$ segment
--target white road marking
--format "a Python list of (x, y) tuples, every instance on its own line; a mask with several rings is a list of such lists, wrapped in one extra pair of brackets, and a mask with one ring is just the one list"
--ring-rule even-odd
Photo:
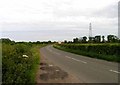
[(87, 62), (80, 60), (74, 58), (68, 57), (70, 56), (65, 56), (65, 57), (76, 61), (81, 62), (85, 64), (87, 63)]
[(73, 60), (78, 61), (80, 61), (74, 58), (72, 58)]
[(66, 56), (64, 57), (70, 58), (72, 57)]
[(58, 55), (60, 55), (60, 53), (54, 52), (52, 52)]
[(120, 72), (113, 70), (109, 70), (109, 71), (119, 74)]
[[(65, 56), (65, 57), (76, 61), (81, 62), (85, 64), (87, 63), (87, 62), (80, 60), (74, 58), (68, 57), (70, 56)], [(49, 51), (57, 55), (60, 55), (60, 53), (55, 52), (48, 48), (47, 48)]]
[(57, 55), (60, 55), (60, 53), (55, 52), (48, 48), (47, 48), (49, 51)]

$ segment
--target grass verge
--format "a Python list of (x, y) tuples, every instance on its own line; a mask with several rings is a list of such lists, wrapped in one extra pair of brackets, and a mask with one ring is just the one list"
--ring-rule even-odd
[(45, 46), (47, 45), (38, 45), (36, 46), (35, 44), (31, 50), (33, 56), (33, 60), (34, 62), (32, 64), (31, 69), (29, 73), (31, 80), (30, 79), (31, 83), (35, 84), (36, 82), (36, 75), (40, 62), (40, 48), (44, 47)]

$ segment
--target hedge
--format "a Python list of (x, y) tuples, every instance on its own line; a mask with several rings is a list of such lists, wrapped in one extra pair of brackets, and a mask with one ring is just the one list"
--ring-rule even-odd
[(120, 62), (120, 51), (119, 53), (120, 49), (120, 44), (59, 44), (55, 45), (55, 47), (60, 49), (60, 48), (64, 50), (79, 54), (84, 55), (86, 55), (92, 57), (106, 60)]

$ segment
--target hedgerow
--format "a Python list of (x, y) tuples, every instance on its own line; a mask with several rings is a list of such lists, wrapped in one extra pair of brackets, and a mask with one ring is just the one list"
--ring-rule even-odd
[(35, 84), (35, 77), (36, 73), (37, 65), (39, 65), (39, 51), (36, 50), (39, 49), (41, 45), (35, 46), (37, 45), (32, 45), (25, 43), (16, 43), (12, 44), (8, 43), (7, 44), (3, 42), (2, 45), (2, 85), (14, 85), (18, 84), (23, 85), (28, 85)]
[[(15, 45), (5, 44), (3, 42), (2, 47), (2, 80), (3, 84), (7, 84), (5, 83), (11, 84), (20, 83), (24, 84), (28, 82), (29, 78), (28, 80), (29, 77), (28, 76), (30, 75), (26, 74), (28, 71), (29, 70), (25, 71), (27, 70), (25, 69), (30, 69), (31, 63), (30, 65), (30, 61), (29, 61), (32, 55), (28, 54), (30, 55), (27, 54), (31, 51), (29, 50), (28, 50), (26, 45), (18, 45), (20, 44)], [(28, 58), (24, 58), (23, 55), (25, 55), (29, 56)]]
[(102, 59), (110, 61), (120, 62), (120, 51), (119, 53), (120, 49), (120, 44), (56, 44), (58, 45), (54, 45), (54, 47), (67, 51), (82, 55), (85, 55), (91, 57)]

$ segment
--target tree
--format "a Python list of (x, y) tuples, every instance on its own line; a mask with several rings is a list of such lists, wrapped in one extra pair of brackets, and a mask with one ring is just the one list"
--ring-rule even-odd
[(8, 38), (2, 38), (1, 37), (0, 42), (2, 41), (2, 43), (11, 44), (15, 44), (15, 41), (12, 41)]
[(102, 36), (102, 42), (105, 42), (105, 36)]
[(52, 43), (49, 39), (48, 44)]
[(94, 37), (89, 37), (89, 38), (88, 42), (91, 43), (93, 43), (95, 39)]
[(110, 42), (112, 42), (113, 35), (108, 35), (107, 37), (107, 41)]
[(36, 44), (40, 44), (42, 42), (38, 41), (37, 40)]
[(83, 37), (82, 38), (82, 42), (84, 43), (88, 42), (86, 41), (87, 39), (87, 37), (85, 36)]
[(96, 43), (100, 43), (101, 41), (101, 36), (95, 36), (94, 40)]
[(79, 39), (78, 38), (74, 38), (73, 41), (73, 43), (78, 43), (79, 41)]
[(72, 43), (72, 41), (68, 41), (67, 43)]
[(120, 40), (116, 37), (118, 36), (112, 35), (108, 35), (107, 38), (108, 42), (118, 42)]
[(64, 43), (67, 43), (67, 40), (64, 40)]

